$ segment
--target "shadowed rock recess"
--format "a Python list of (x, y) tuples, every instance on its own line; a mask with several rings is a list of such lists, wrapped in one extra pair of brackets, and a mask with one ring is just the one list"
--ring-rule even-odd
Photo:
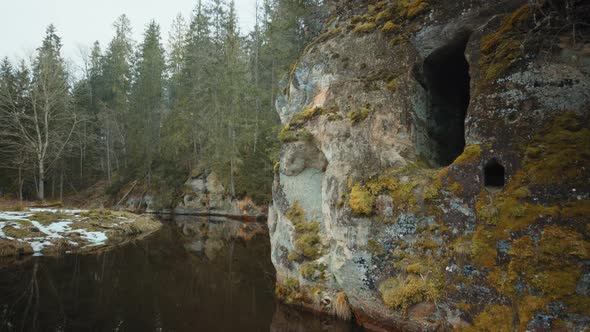
[[(570, 1), (577, 14), (570, 19), (558, 2), (393, 0), (328, 2), (334, 12), (320, 36), (306, 48), (281, 86), (277, 109), (283, 123), (281, 160), (276, 172), (269, 218), (273, 262), (277, 271), (276, 294), (286, 303), (351, 319), (372, 330), (432, 331), (436, 330), (499, 331), (554, 330), (580, 331), (590, 328), (590, 225), (590, 70), (589, 5), (582, 1)], [(573, 31), (571, 21), (586, 22)]]

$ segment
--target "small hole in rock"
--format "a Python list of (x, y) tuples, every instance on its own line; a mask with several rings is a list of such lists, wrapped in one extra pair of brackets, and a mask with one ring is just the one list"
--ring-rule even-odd
[(492, 159), (485, 165), (484, 170), (484, 183), (487, 188), (494, 189), (500, 189), (504, 186), (505, 182), (505, 169), (496, 159)]

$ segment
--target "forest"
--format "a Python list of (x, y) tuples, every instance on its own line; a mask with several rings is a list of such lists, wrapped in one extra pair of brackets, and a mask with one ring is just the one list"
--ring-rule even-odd
[(17, 61), (2, 59), (0, 69), (0, 193), (19, 200), (61, 201), (63, 197), (104, 181), (108, 184), (107, 192), (115, 193), (127, 183), (136, 179), (161, 196), (162, 201), (170, 205), (186, 178), (205, 172), (216, 172), (232, 198), (248, 196), (260, 204), (270, 200), (273, 168), (278, 159), (279, 142), (276, 138), (280, 122), (274, 108), (278, 84), (302, 49), (320, 30), (321, 3), (317, 0), (266, 0), (257, 4), (254, 30), (246, 34), (240, 31), (234, 1), (198, 0), (189, 18), (177, 15), (169, 36), (162, 36), (159, 22), (151, 21), (146, 25), (142, 41), (133, 40), (130, 21), (124, 13), (113, 24), (113, 38), (107, 45), (94, 44), (82, 57), (82, 70), (73, 70), (63, 55), (59, 27), (49, 24), (41, 43), (34, 53)]

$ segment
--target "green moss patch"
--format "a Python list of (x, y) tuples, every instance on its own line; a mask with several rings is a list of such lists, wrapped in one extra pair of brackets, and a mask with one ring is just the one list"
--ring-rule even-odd
[(463, 165), (470, 164), (478, 160), (481, 155), (481, 146), (478, 144), (473, 144), (475, 145), (470, 145), (466, 146), (462, 154), (458, 157), (456, 159), (453, 164), (458, 165)]
[(300, 285), (297, 279), (293, 278), (285, 278), (282, 283), (277, 282), (275, 288), (275, 292), (278, 298), (282, 300), (288, 304), (300, 304), (303, 300), (303, 295), (300, 288)]
[(414, 1), (406, 0), (402, 0), (397, 2), (396, 10), (397, 8), (397, 14), (399, 18), (404, 18), (411, 19), (417, 17), (422, 14), (426, 12), (429, 7), (429, 3), (424, 0), (412, 0)]
[(305, 219), (304, 212), (297, 201), (286, 213), (287, 218), (291, 221), (295, 228), (294, 241), (294, 250), (290, 252), (288, 258), (293, 261), (298, 261), (298, 262), (315, 260), (321, 257), (321, 240), (319, 234), (319, 228), (320, 226), (318, 222), (310, 222)]
[[(557, 176), (560, 183), (576, 183), (582, 178), (590, 178), (590, 168), (586, 166), (590, 164), (590, 125), (589, 121), (572, 112), (568, 112), (555, 117), (527, 146), (522, 168), (521, 183), (533, 185), (545, 185), (556, 181)], [(534, 149), (534, 153), (530, 152)]]
[(524, 5), (510, 15), (505, 18), (499, 28), (494, 32), (482, 38), (480, 46), (481, 55), (480, 60), (480, 68), (482, 72), (482, 81), (480, 86), (484, 86), (493, 82), (499, 78), (512, 66), (514, 62), (520, 58), (523, 53), (522, 48), (522, 42), (517, 39), (518, 33), (517, 28), (527, 22), (530, 16), (529, 5)]
[(377, 25), (375, 23), (371, 22), (367, 22), (367, 23), (360, 24), (356, 26), (353, 30), (356, 33), (368, 33), (372, 32), (376, 29)]
[(400, 310), (405, 313), (408, 307), (414, 304), (422, 302), (436, 301), (440, 296), (439, 289), (435, 283), (427, 278), (414, 275), (409, 275), (402, 277), (400, 276), (387, 279), (380, 284), (378, 288), (384, 302), (391, 310)]
[(469, 332), (473, 331), (488, 332), (510, 332), (514, 331), (513, 324), (513, 316), (512, 309), (508, 306), (495, 304), (497, 305), (491, 305), (487, 307), (474, 318), (474, 326), (471, 326), (463, 330)]
[(39, 222), (43, 225), (47, 225), (63, 220), (70, 220), (72, 219), (72, 215), (64, 214), (66, 213), (54, 212), (37, 212), (33, 215), (29, 219)]
[(301, 276), (307, 280), (317, 282), (322, 281), (326, 281), (326, 275), (327, 265), (322, 263), (312, 262), (306, 262), (301, 265), (300, 270)]
[(359, 215), (371, 215), (373, 211), (373, 206), (375, 198), (369, 191), (369, 190), (359, 184), (355, 184), (352, 188), (350, 195), (350, 198), (348, 202), (354, 214)]
[(373, 111), (368, 108), (362, 107), (360, 108), (355, 110), (349, 113), (349, 118), (353, 125), (357, 124), (365, 120)]
[(304, 129), (292, 129), (291, 125), (287, 125), (278, 133), (278, 138), (281, 142), (286, 143), (298, 141), (308, 141), (312, 139), (313, 135), (308, 131)]

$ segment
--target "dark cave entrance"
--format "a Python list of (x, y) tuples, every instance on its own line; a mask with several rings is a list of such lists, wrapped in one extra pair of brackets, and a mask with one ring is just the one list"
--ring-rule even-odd
[(424, 61), (422, 77), (424, 86), (428, 94), (427, 133), (430, 141), (429, 152), (429, 158), (432, 163), (438, 166), (446, 166), (450, 164), (463, 152), (465, 145), (465, 120), (470, 98), (470, 84), (469, 65), (465, 57), (465, 50), (471, 32), (463, 32), (446, 45), (436, 50)]
[(496, 159), (492, 159), (485, 165), (484, 170), (484, 183), (486, 188), (493, 189), (500, 189), (504, 187), (505, 181), (505, 169)]

